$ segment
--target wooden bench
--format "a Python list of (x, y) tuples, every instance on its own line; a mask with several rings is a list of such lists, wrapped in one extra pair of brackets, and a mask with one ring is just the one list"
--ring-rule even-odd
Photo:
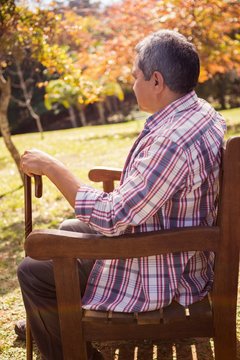
[[(240, 137), (236, 137), (227, 141), (223, 156), (223, 161), (221, 175), (221, 184), (219, 193), (220, 201), (217, 225), (212, 227), (195, 227), (108, 238), (56, 230), (36, 230), (30, 233), (25, 243), (25, 248), (28, 255), (37, 260), (53, 259), (64, 357), (67, 360), (87, 360), (86, 354), (85, 341), (90, 340), (104, 341), (115, 340), (174, 339), (200, 337), (213, 337), (216, 360), (236, 360), (236, 309), (238, 282), (240, 223)], [(189, 250), (205, 250), (214, 251), (216, 255), (214, 288), (211, 293), (201, 301), (191, 305), (186, 308), (173, 301), (171, 305), (157, 311), (142, 313), (127, 314), (110, 312), (91, 311), (82, 309), (81, 302), (76, 258), (97, 259), (124, 258), (148, 256)], [(105, 191), (112, 191), (115, 180), (119, 180), (121, 172), (117, 170), (105, 170), (101, 168), (90, 171), (89, 176), (92, 181), (103, 181)], [(71, 308), (72, 312), (65, 312), (65, 308)]]

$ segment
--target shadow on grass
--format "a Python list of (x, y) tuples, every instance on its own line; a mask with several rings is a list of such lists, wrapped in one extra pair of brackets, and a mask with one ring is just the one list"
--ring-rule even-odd
[[(0, 296), (2, 296), (10, 292), (11, 292), (19, 286), (16, 273), (18, 265), (21, 262), (25, 255), (24, 252), (24, 240), (25, 236), (24, 221), (19, 221), (12, 224), (1, 229), (2, 236), (0, 236)], [(59, 224), (49, 220), (46, 216), (45, 220), (42, 216), (37, 216), (34, 220), (34, 228), (57, 228)]]
[(192, 360), (196, 359), (201, 360), (215, 360), (209, 339), (187, 339), (189, 340), (165, 341), (154, 341), (131, 342), (112, 343), (110, 344), (106, 343), (99, 346), (99, 348), (102, 352), (105, 360), (135, 360), (133, 359), (142, 360), (158, 360), (156, 359), (171, 360), (175, 359), (182, 360)]
[[(97, 344), (97, 346), (104, 356), (104, 360), (155, 360), (159, 359), (166, 360), (172, 360), (176, 359), (181, 360), (213, 360), (215, 359), (210, 340), (211, 339), (197, 338), (192, 339), (168, 341), (149, 341), (135, 342), (131, 341), (119, 342), (109, 342)], [(13, 346), (19, 348), (25, 349), (26, 345), (24, 341), (15, 340)], [(37, 360), (42, 359), (35, 345), (34, 346), (34, 351)], [(239, 359), (239, 354), (236, 358)], [(238, 344), (238, 350), (239, 348), (239, 342)]]
[[(181, 360), (193, 360), (197, 358), (199, 360), (214, 360), (214, 358), (209, 339), (193, 339), (191, 340), (185, 340), (170, 342), (152, 342), (148, 341), (138, 342), (133, 342), (109, 343), (105, 343), (100, 346), (97, 346), (104, 356), (104, 360), (155, 360), (159, 359), (168, 360), (172, 360), (176, 359)], [(13, 344), (14, 347), (21, 348), (25, 350), (26, 346), (25, 342), (16, 339)], [(41, 360), (41, 357), (35, 344), (34, 343), (33, 351), (36, 357), (36, 360)]]
[(24, 255), (23, 249), (24, 227), (23, 222), (16, 222), (7, 227), (2, 228), (2, 234), (5, 235), (1, 238), (0, 245), (0, 278), (1, 282), (0, 291), (0, 295), (3, 295), (15, 289), (18, 285), (16, 274), (17, 265), (19, 264)]
[(116, 136), (119, 139), (126, 139), (126, 137), (132, 139), (130, 138), (135, 138), (139, 135), (140, 131), (131, 131), (133, 132), (125, 133), (127, 132), (112, 134), (107, 134), (93, 135), (89, 135), (86, 137), (81, 137), (78, 139), (82, 141), (85, 140), (87, 141), (92, 140), (111, 140), (116, 139)]
[[(167, 341), (143, 341), (139, 342), (135, 341), (109, 342), (99, 343), (95, 343), (95, 345), (103, 354), (105, 360), (161, 360), (176, 360), (174, 359), (183, 360), (214, 360), (215, 358), (211, 342), (209, 338), (194, 338), (190, 339), (186, 339)], [(16, 339), (13, 344), (13, 347), (25, 349), (27, 344), (23, 341)], [(41, 357), (35, 343), (33, 343), (33, 351), (36, 357), (36, 360), (41, 360)], [(237, 341), (237, 359), (240, 359), (240, 343)]]
[[(209, 338), (194, 338), (192, 339), (168, 341), (154, 341), (131, 342), (132, 341), (117, 343), (102, 343), (97, 347), (102, 351), (105, 360), (161, 360), (172, 360), (176, 359), (181, 360), (214, 360), (215, 358), (211, 343)], [(237, 359), (240, 359), (240, 348), (239, 341), (237, 345), (238, 349), (238, 354)]]
[[(26, 350), (26, 342), (22, 340), (16, 339), (13, 343), (13, 347), (16, 348), (20, 348), (24, 350)], [(35, 358), (36, 360), (40, 360), (42, 359), (41, 355), (38, 350), (36, 345), (33, 341), (33, 353), (34, 353), (36, 357)]]
[(3, 194), (0, 194), (0, 199), (1, 199), (10, 194), (12, 194), (17, 191), (21, 189), (22, 187), (23, 189), (23, 185), (21, 185), (16, 188)]
[[(97, 346), (104, 356), (104, 360), (155, 360), (159, 359), (168, 360), (172, 360), (176, 359), (181, 360), (214, 360), (214, 357), (209, 339), (190, 339), (186, 340), (181, 340), (168, 342), (158, 341), (154, 342), (150, 341), (135, 342), (131, 341), (118, 343), (114, 342), (104, 343), (97, 345)], [(26, 347), (26, 342), (15, 339), (13, 346), (15, 347), (25, 349)], [(33, 349), (37, 360), (42, 359), (35, 344)]]
[[(18, 264), (21, 262), (25, 255), (24, 250), (24, 244), (25, 234), (24, 221), (19, 221), (12, 224), (1, 229), (0, 242), (0, 297), (12, 291), (18, 287), (17, 275), (16, 275)], [(60, 222), (51, 220), (48, 217), (44, 218), (41, 216), (35, 216), (34, 221), (33, 228), (57, 228)], [(68, 218), (67, 214), (64, 218)], [(70, 213), (69, 218), (72, 217)]]

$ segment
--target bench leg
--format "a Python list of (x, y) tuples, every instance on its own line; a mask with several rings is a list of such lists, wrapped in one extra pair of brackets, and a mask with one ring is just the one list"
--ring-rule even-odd
[(236, 320), (235, 313), (234, 309), (232, 314), (229, 308), (222, 313), (221, 319), (215, 321), (215, 335), (214, 340), (215, 356), (215, 360), (237, 360), (237, 349), (236, 326)]
[(26, 327), (26, 359), (28, 360), (32, 360), (33, 351), (33, 347), (31, 331), (30, 326), (28, 319), (27, 318)]

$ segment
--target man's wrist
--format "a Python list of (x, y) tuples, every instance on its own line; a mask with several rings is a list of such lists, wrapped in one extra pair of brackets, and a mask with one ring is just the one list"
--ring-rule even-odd
[(56, 159), (52, 157), (53, 158), (46, 159), (43, 164), (42, 168), (43, 174), (50, 178), (55, 175), (57, 175), (59, 171), (66, 169), (63, 163)]

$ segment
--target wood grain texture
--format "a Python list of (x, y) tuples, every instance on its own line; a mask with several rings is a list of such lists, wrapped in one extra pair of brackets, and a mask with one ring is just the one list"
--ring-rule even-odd
[(93, 259), (106, 259), (127, 258), (156, 255), (165, 253), (192, 250), (210, 250), (217, 251), (219, 235), (220, 231), (218, 227), (197, 227), (195, 228), (184, 228), (180, 230), (166, 230), (159, 232), (136, 234), (126, 236), (108, 237), (93, 235), (89, 235), (59, 230), (35, 230), (29, 235), (25, 243), (25, 248), (29, 256), (39, 260), (50, 259), (54, 257), (63, 257)]
[(98, 182), (102, 182), (103, 184), (103, 190), (108, 193), (113, 191), (114, 189), (114, 181), (119, 181), (121, 177), (122, 170), (117, 168), (111, 168), (97, 167), (95, 168), (90, 170), (88, 176), (91, 181)]
[(101, 167), (97, 167), (90, 170), (88, 176), (90, 180), (95, 182), (114, 181), (119, 181), (121, 177), (122, 170), (118, 168), (111, 168)]
[[(80, 326), (82, 319), (82, 312), (79, 279), (77, 263), (76, 259), (62, 258), (53, 260), (54, 270), (54, 274), (56, 285), (56, 289), (59, 313), (59, 317), (63, 351), (64, 359), (78, 360), (79, 359), (85, 359), (87, 355), (84, 340), (82, 327)], [(81, 357), (78, 356), (80, 352)]]

